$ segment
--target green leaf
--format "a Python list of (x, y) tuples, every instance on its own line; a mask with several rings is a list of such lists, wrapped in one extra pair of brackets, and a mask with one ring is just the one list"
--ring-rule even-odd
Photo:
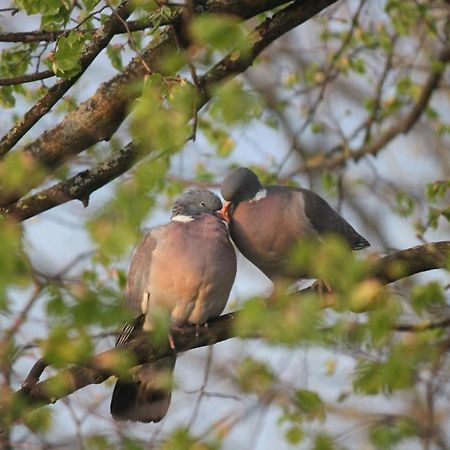
[(84, 4), (86, 9), (88, 12), (92, 11), (94, 7), (98, 4), (100, 0), (83, 0), (83, 4)]
[(313, 416), (323, 416), (324, 405), (320, 397), (316, 392), (304, 389), (300, 389), (295, 392), (294, 403), (301, 411), (308, 415)]
[(288, 442), (293, 445), (295, 445), (299, 443), (304, 439), (305, 435), (304, 431), (299, 427), (297, 426), (291, 426), (285, 433), (285, 437), (287, 441)]
[(52, 411), (50, 407), (45, 407), (36, 410), (24, 416), (24, 423), (32, 432), (37, 433), (45, 433), (49, 431), (51, 427), (52, 423)]
[(446, 301), (446, 297), (443, 288), (440, 283), (436, 282), (430, 282), (423, 285), (419, 285), (414, 287), (411, 292), (411, 303), (416, 312), (421, 312), (436, 306), (441, 306), (445, 305)]
[(17, 6), (25, 11), (28, 15), (41, 14), (41, 29), (46, 30), (53, 30), (60, 29), (60, 27), (68, 22), (71, 10), (72, 10), (72, 0), (16, 0), (15, 2)]
[(108, 45), (106, 52), (110, 60), (112, 65), (115, 69), (120, 71), (123, 67), (121, 55), (121, 51), (123, 50), (123, 46), (121, 44), (117, 44), (115, 45)]
[(397, 192), (395, 199), (396, 203), (395, 210), (397, 214), (403, 217), (408, 217), (413, 213), (415, 206), (415, 202), (407, 193), (403, 192)]
[(313, 122), (311, 125), (311, 130), (313, 134), (318, 134), (323, 132), (325, 128), (323, 123), (319, 122)]
[(45, 14), (49, 15), (58, 13), (62, 9), (69, 9), (71, 6), (71, 0), (38, 0), (40, 1), (32, 0), (15, 0), (16, 6), (22, 9), (30, 15), (35, 14)]
[(64, 78), (71, 78), (77, 74), (81, 69), (79, 61), (84, 44), (83, 33), (76, 31), (72, 31), (66, 36), (62, 36), (58, 41), (56, 50), (49, 59), (51, 63), (51, 67), (57, 76)]
[(109, 440), (107, 436), (99, 435), (92, 435), (84, 438), (84, 442), (83, 442), (85, 445), (87, 450), (103, 450), (109, 448), (114, 448), (114, 445)]
[(312, 450), (334, 450), (337, 448), (332, 437), (326, 434), (318, 434), (315, 438), (313, 443)]
[(388, 393), (409, 388), (415, 380), (415, 375), (421, 363), (433, 360), (436, 351), (431, 347), (424, 337), (422, 337), (423, 341), (418, 340), (406, 343), (400, 342), (392, 347), (390, 353), (385, 361), (360, 360), (356, 368), (353, 386), (355, 391), (371, 395), (382, 393)]
[(269, 366), (262, 362), (249, 357), (247, 357), (242, 360), (237, 369), (238, 378), (237, 382), (241, 390), (245, 392), (253, 392), (261, 394), (265, 392), (271, 388), (275, 380), (275, 376)]
[(434, 229), (438, 228), (439, 217), (440, 218), (442, 211), (440, 208), (430, 207), (428, 209), (428, 215), (427, 220), (428, 226)]
[(338, 187), (338, 179), (336, 175), (328, 170), (324, 170), (320, 176), (321, 184), (324, 190), (328, 193), (334, 197), (337, 195)]
[(368, 327), (373, 344), (379, 346), (386, 344), (392, 335), (393, 329), (393, 325), (399, 313), (399, 307), (392, 297), (385, 306), (374, 311), (370, 311), (368, 314)]
[[(75, 336), (71, 334), (72, 330), (61, 324), (54, 327), (49, 334), (47, 339), (41, 344), (45, 360), (51, 364), (57, 366), (61, 366), (70, 363), (85, 363), (93, 353), (93, 344), (89, 336), (82, 332)], [(57, 386), (58, 389), (63, 386)]]
[(203, 439), (197, 438), (191, 434), (187, 429), (183, 428), (177, 428), (161, 446), (161, 450), (219, 450), (219, 445), (214, 442), (207, 442)]
[(208, 140), (209, 143), (215, 146), (217, 155), (224, 158), (229, 156), (232, 152), (235, 147), (236, 143), (227, 131), (219, 127), (213, 122), (203, 119), (199, 121), (198, 127)]
[(0, 75), (3, 77), (16, 77), (25, 74), (29, 65), (31, 61), (31, 57), (30, 48), (22, 44), (18, 44), (3, 50), (0, 55)]
[(402, 419), (391, 425), (380, 424), (371, 428), (369, 432), (369, 438), (371, 443), (379, 450), (389, 450), (393, 449), (404, 440), (413, 437), (417, 436), (419, 428), (409, 420)]
[(9, 310), (8, 290), (12, 287), (24, 287), (30, 283), (31, 277), (30, 268), (22, 247), (22, 238), (20, 226), (12, 221), (0, 217), (0, 233), (1, 251), (4, 256), (0, 258), (0, 312), (5, 312)]
[(364, 74), (365, 72), (365, 61), (361, 58), (350, 58), (349, 62), (350, 64), (351, 69), (355, 72), (360, 74)]
[(16, 100), (13, 94), (13, 88), (10, 86), (4, 86), (0, 87), (0, 105), (1, 105), (6, 108), (11, 108), (15, 106), (15, 104)]
[(237, 123), (245, 124), (256, 118), (260, 117), (262, 113), (262, 105), (260, 97), (245, 90), (239, 81), (234, 80), (217, 89), (214, 99), (210, 108), (210, 115), (229, 126), (239, 124)]
[(438, 180), (431, 183), (427, 184), (426, 191), (425, 190), (428, 200), (434, 202), (438, 200), (443, 199), (447, 192), (450, 187), (450, 179), (446, 180)]
[(145, 144), (145, 151), (155, 150), (172, 153), (180, 149), (192, 132), (192, 128), (189, 122), (193, 113), (195, 91), (191, 84), (182, 79), (167, 79), (158, 74), (152, 74), (145, 82), (142, 95), (136, 103), (131, 122), (131, 130), (134, 137), (140, 142)]
[(213, 49), (226, 50), (236, 49), (241, 52), (247, 50), (246, 45), (246, 37), (239, 20), (232, 16), (209, 14), (203, 14), (194, 17), (191, 23), (191, 34), (198, 43), (205, 45), (210, 45)]

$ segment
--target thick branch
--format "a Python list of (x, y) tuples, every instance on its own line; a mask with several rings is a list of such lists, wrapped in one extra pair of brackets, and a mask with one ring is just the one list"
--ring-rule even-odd
[[(84, 367), (76, 366), (63, 370), (42, 382), (38, 382), (40, 376), (47, 365), (43, 360), (39, 360), (33, 367), (22, 388), (10, 396), (4, 396), (0, 400), (0, 428), (7, 423), (15, 421), (24, 414), (24, 410), (17, 407), (13, 409), (11, 405), (26, 404), (25, 413), (63, 398), (88, 385), (101, 383), (111, 376), (120, 372), (117, 368), (119, 361), (128, 361), (128, 368), (147, 362), (155, 361), (172, 353), (168, 342), (162, 345), (154, 346), (151, 334), (143, 334), (120, 348), (114, 348), (95, 355)], [(177, 352), (182, 352), (192, 349), (214, 344), (232, 337), (232, 331), (234, 320), (234, 314), (227, 314), (209, 322), (207, 327), (199, 328), (192, 326), (170, 330)], [(55, 386), (58, 386), (58, 393), (55, 392)], [(127, 368), (122, 366), (122, 370)]]
[(407, 277), (426, 271), (442, 268), (448, 266), (450, 259), (450, 241), (442, 241), (438, 242), (420, 245), (404, 250), (395, 253), (384, 257), (379, 260), (374, 271), (375, 277), (386, 284), (396, 281), (402, 278)]
[[(40, 136), (36, 141), (22, 149), (28, 157), (24, 169), (29, 176), (24, 177), (24, 182), (14, 189), (0, 186), (0, 206), (5, 206), (17, 200), (33, 187), (37, 186), (43, 180), (46, 171), (36, 170), (42, 165), (48, 169), (54, 169), (71, 157), (99, 141), (110, 138), (127, 114), (127, 106), (139, 94), (138, 90), (131, 94), (125, 88), (141, 80), (147, 73), (147, 67), (158, 71), (158, 63), (163, 55), (177, 50), (176, 40), (170, 32), (156, 40), (146, 52), (136, 59), (120, 74), (107, 83), (103, 84), (96, 94), (74, 111), (68, 114), (62, 122), (54, 128)], [(207, 85), (223, 79), (227, 75), (244, 70), (250, 65), (254, 57), (274, 39), (295, 26), (303, 22), (337, 0), (323, 0), (316, 2), (312, 0), (303, 0), (295, 4), (290, 10), (292, 15), (278, 14), (269, 22), (265, 21), (252, 37), (254, 50), (251, 57), (242, 55), (233, 62), (233, 54), (226, 58), (209, 73), (209, 79), (205, 80)], [(243, 3), (250, 8), (245, 11), (232, 0), (224, 0), (220, 2), (210, 2), (214, 11), (228, 11), (232, 13), (236, 10), (245, 19), (261, 12), (264, 7), (273, 7), (274, 3), (283, 4), (286, 0), (253, 2), (249, 0)]]
[[(34, 155), (52, 165), (57, 165), (62, 157), (79, 152), (91, 144), (112, 134), (126, 115), (126, 104), (130, 99), (117, 95), (118, 86), (123, 87), (144, 73), (144, 69), (136, 59), (134, 70), (125, 80), (123, 74), (117, 76), (117, 82), (112, 85), (106, 84), (89, 100), (83, 104), (74, 112), (69, 114), (59, 126), (46, 133), (29, 147)], [(233, 51), (198, 80), (203, 94), (197, 103), (195, 114), (209, 99), (209, 92), (214, 84), (234, 76), (248, 68), (259, 54), (263, 50), (281, 35), (310, 18), (335, 0), (327, 0), (315, 1), (310, 0), (290, 6), (260, 24), (249, 37), (251, 52), (237, 56)], [(117, 155), (103, 162), (94, 169), (86, 171), (16, 203), (5, 209), (4, 213), (13, 215), (17, 220), (24, 220), (72, 199), (88, 198), (91, 193), (126, 171), (137, 161), (135, 149), (129, 145)], [(148, 65), (158, 61), (156, 57), (169, 51), (173, 44), (172, 37), (162, 37), (162, 42), (155, 45), (153, 52), (142, 56)], [(61, 132), (60, 127), (66, 127), (72, 134), (74, 129), (78, 130), (78, 141), (63, 149), (66, 153), (62, 155), (58, 136)], [(89, 116), (89, 123), (85, 124), (79, 117)], [(155, 149), (147, 148), (147, 154)], [(10, 201), (12, 193), (5, 197)], [(35, 178), (30, 180), (31, 184), (37, 180)], [(0, 190), (0, 206), (2, 194)]]
[[(19, 403), (25, 403), (27, 412), (41, 406), (55, 402), (90, 384), (100, 384), (112, 375), (119, 373), (117, 366), (122, 357), (128, 355), (133, 357), (128, 359), (128, 364), (122, 370), (147, 362), (151, 362), (168, 355), (171, 351), (168, 342), (155, 346), (152, 342), (151, 336), (143, 335), (120, 348), (116, 348), (105, 351), (95, 356), (83, 367), (78, 366), (66, 369), (42, 382), (38, 382), (39, 378), (46, 366), (45, 362), (41, 360), (35, 364), (21, 389), (9, 397), (0, 400), (0, 423), (15, 420), (25, 412), (11, 409), (11, 405)], [(374, 273), (382, 282), (387, 284), (417, 273), (444, 267), (450, 256), (450, 240), (418, 246), (381, 258)], [(188, 326), (171, 330), (177, 352), (183, 352), (192, 349), (214, 344), (236, 336), (233, 327), (240, 312), (236, 312), (221, 316), (209, 322), (207, 327)], [(244, 336), (241, 331), (238, 337), (254, 338), (259, 336), (254, 335)], [(447, 326), (449, 320), (445, 320), (439, 325)], [(393, 271), (396, 266), (401, 266), (402, 270)], [(60, 388), (56, 394), (54, 388), (55, 384)], [(412, 326), (411, 330), (418, 330)]]
[(47, 92), (24, 116), (22, 120), (15, 124), (13, 128), (0, 140), (0, 156), (5, 154), (34, 126), (41, 117), (48, 113), (58, 100), (68, 91), (94, 60), (98, 55), (107, 45), (114, 35), (119, 26), (123, 26), (122, 21), (127, 19), (131, 13), (127, 0), (124, 0), (121, 4), (108, 20), (103, 27), (98, 30), (94, 35), (92, 40), (81, 56), (79, 62), (81, 68), (79, 73), (71, 79), (66, 79), (60, 80), (53, 86)]
[(3, 212), (18, 221), (22, 221), (37, 215), (54, 207), (76, 199), (81, 200), (86, 207), (90, 194), (96, 190), (107, 184), (128, 170), (137, 161), (138, 151), (134, 145), (130, 142), (126, 147), (99, 164), (95, 168), (81, 172), (70, 178), (17, 202)]

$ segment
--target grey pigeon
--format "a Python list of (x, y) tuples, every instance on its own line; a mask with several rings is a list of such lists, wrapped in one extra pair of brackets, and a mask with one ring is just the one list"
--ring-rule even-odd
[[(152, 331), (156, 314), (167, 313), (173, 325), (202, 324), (220, 315), (224, 309), (236, 275), (236, 256), (228, 234), (227, 227), (218, 214), (222, 206), (220, 199), (209, 190), (195, 189), (184, 194), (177, 199), (173, 208), (171, 221), (150, 231), (136, 250), (132, 258), (124, 297), (127, 305), (136, 317), (134, 322), (123, 327), (115, 346), (122, 346), (141, 330)], [(139, 366), (130, 380), (119, 379), (114, 389), (111, 404), (111, 413), (115, 419), (142, 422), (158, 422), (166, 415), (171, 397), (171, 387), (176, 356), (170, 356), (157, 361)]]
[(229, 172), (224, 179), (221, 188), (222, 195), (226, 201), (222, 213), (229, 221), (229, 231), (232, 239), (242, 254), (272, 280), (280, 276), (298, 279), (307, 277), (304, 269), (287, 264), (287, 256), (295, 244), (304, 239), (331, 233), (341, 236), (354, 251), (370, 246), (369, 242), (363, 237), (323, 199), (312, 191), (305, 189), (280, 186), (262, 186), (256, 174), (246, 167), (240, 167)]

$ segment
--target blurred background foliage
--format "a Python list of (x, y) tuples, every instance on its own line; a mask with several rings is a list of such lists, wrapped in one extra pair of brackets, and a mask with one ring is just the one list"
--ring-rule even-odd
[[(113, 345), (115, 331), (128, 316), (120, 301), (131, 251), (147, 228), (168, 221), (173, 198), (193, 185), (218, 190), (222, 178), (230, 168), (244, 164), (253, 169), (264, 183), (308, 187), (321, 194), (373, 244), (370, 250), (355, 259), (339, 241), (328, 239), (320, 247), (306, 243), (293, 251), (291, 264), (304, 264), (315, 277), (327, 280), (334, 288), (333, 300), (328, 303), (315, 292), (298, 298), (286, 285), (275, 286), (270, 302), (271, 283), (240, 257), (240, 271), (228, 308), (241, 310), (235, 333), (260, 338), (226, 341), (210, 349), (188, 352), (177, 365), (177, 389), (167, 419), (158, 425), (116, 424), (109, 415), (111, 380), (101, 386), (92, 386), (29, 415), (0, 434), (2, 448), (114, 448), (213, 449), (220, 448), (395, 449), (449, 449), (449, 323), (434, 327), (433, 322), (450, 317), (448, 270), (410, 277), (387, 287), (366, 277), (378, 255), (425, 242), (447, 239), (450, 235), (450, 92), (448, 71), (450, 6), (445, 0), (340, 0), (320, 15), (275, 41), (242, 75), (211, 87), (210, 102), (197, 113), (202, 98), (197, 80), (226, 55), (233, 59), (249, 52), (256, 37), (250, 31), (273, 15), (276, 9), (244, 21), (229, 15), (203, 14), (191, 17), (182, 38), (190, 40), (184, 51), (169, 52), (158, 62), (159, 72), (149, 68), (143, 80), (126, 87), (140, 96), (128, 106), (128, 117), (108, 142), (97, 143), (57, 168), (35, 168), (30, 176), (29, 160), (19, 149), (11, 152), (0, 164), (1, 191), (13, 190), (37, 176), (36, 193), (118, 154), (129, 140), (135, 141), (139, 163), (114, 181), (81, 202), (72, 202), (19, 224), (4, 215), (0, 222), (0, 394), (4, 399), (21, 385), (34, 361), (43, 355), (55, 369), (87, 361), (90, 356)], [(119, 1), (17, 0), (3, 3), (0, 12), (0, 80), (17, 81), (0, 84), (1, 134), (5, 134), (53, 84), (52, 76), (69, 79), (80, 74), (80, 57), (98, 29), (117, 9)], [(45, 130), (52, 128), (98, 88), (167, 33), (162, 27), (191, 3), (133, 0), (132, 21), (154, 25), (115, 36), (106, 49), (54, 109), (24, 136), (23, 143), (31, 143)], [(8, 43), (6, 34), (27, 30), (54, 32), (53, 38)], [(25, 84), (19, 77), (48, 71), (49, 77)]]

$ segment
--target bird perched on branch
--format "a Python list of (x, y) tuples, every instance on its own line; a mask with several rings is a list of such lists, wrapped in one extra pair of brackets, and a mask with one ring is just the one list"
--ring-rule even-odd
[(228, 172), (221, 185), (221, 194), (226, 201), (221, 213), (229, 222), (229, 231), (232, 239), (243, 255), (253, 263), (267, 276), (273, 280), (280, 276), (297, 279), (307, 277), (304, 268), (287, 264), (289, 254), (295, 244), (302, 240), (326, 234), (335, 234), (341, 236), (354, 251), (370, 246), (369, 242), (363, 237), (322, 198), (311, 190), (281, 186), (262, 186), (256, 174), (248, 168), (241, 167)]
[[(155, 228), (146, 235), (132, 257), (125, 293), (126, 304), (136, 317), (135, 321), (124, 326), (115, 345), (121, 347), (141, 330), (149, 331), (153, 329), (156, 316), (162, 313), (168, 314), (171, 323), (178, 326), (186, 324), (203, 324), (212, 318), (219, 316), (225, 308), (236, 274), (236, 256), (228, 234), (227, 227), (218, 214), (222, 206), (220, 199), (210, 191), (195, 188), (176, 199), (170, 223)], [(115, 419), (143, 422), (158, 422), (165, 416), (170, 404), (173, 373), (176, 359), (174, 355), (140, 366), (129, 379), (119, 379), (114, 389), (111, 404), (111, 413)]]

